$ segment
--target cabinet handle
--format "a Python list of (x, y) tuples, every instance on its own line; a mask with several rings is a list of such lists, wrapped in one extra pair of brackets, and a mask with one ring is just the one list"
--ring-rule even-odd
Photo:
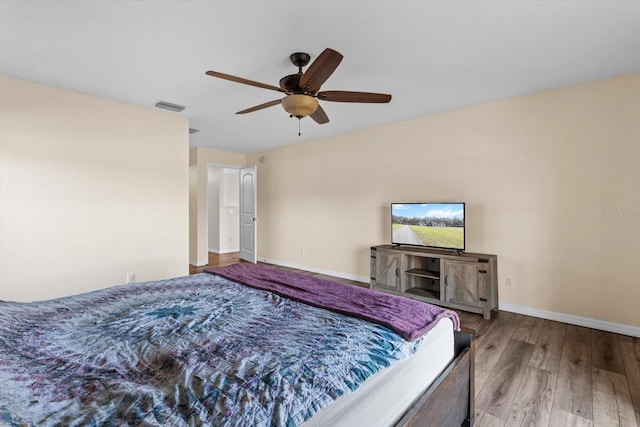
[(444, 280), (446, 288), (447, 287), (449, 286), (448, 283), (448, 275), (445, 275)]
[(396, 267), (395, 272), (396, 277), (400, 277), (400, 270), (401, 269), (397, 268)]

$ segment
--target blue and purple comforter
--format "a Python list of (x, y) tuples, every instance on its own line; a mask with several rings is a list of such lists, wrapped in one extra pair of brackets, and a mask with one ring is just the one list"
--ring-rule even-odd
[(27, 303), (0, 302), (0, 425), (163, 425), (292, 426), (303, 422), (341, 395), (352, 392), (371, 375), (410, 356), (420, 347), (422, 340), (407, 341), (386, 327), (301, 303), (270, 292), (238, 284), (217, 275), (201, 274), (182, 278), (115, 287), (80, 295), (41, 302)]

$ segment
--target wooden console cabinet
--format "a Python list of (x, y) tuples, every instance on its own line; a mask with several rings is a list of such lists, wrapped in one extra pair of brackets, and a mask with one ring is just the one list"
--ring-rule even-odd
[(469, 253), (458, 254), (454, 252), (427, 248), (403, 246), (380, 245), (371, 248), (371, 277), (370, 288), (376, 290), (404, 296), (438, 305), (482, 314), (485, 319), (490, 319), (492, 310), (498, 310), (497, 259), (496, 255)]

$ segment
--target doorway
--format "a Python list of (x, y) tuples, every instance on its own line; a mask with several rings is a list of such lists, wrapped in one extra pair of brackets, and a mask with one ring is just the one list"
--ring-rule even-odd
[(206, 229), (205, 233), (207, 252), (221, 254), (239, 252), (240, 248), (240, 222), (239, 210), (240, 204), (239, 195), (240, 191), (239, 178), (239, 168), (218, 166), (207, 164), (207, 195), (206, 200), (207, 212)]

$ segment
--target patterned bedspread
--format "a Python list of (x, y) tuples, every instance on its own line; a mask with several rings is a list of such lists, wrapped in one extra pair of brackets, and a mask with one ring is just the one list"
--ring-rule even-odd
[(209, 273), (168, 280), (127, 285), (60, 299), (31, 303), (0, 302), (0, 424), (19, 425), (161, 425), (293, 426), (301, 423), (341, 395), (352, 392), (371, 375), (412, 355), (422, 345), (422, 339), (409, 343), (385, 327), (293, 301), (266, 291), (250, 288)]

